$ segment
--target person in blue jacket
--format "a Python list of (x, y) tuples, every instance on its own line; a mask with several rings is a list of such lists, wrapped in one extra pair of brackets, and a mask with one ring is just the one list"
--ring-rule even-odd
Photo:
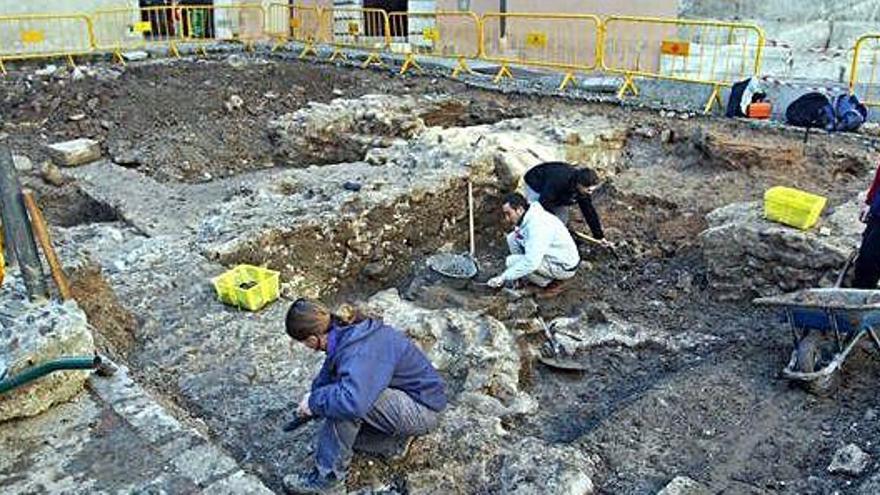
[(348, 467), (354, 450), (371, 454), (393, 461), (405, 456), (413, 437), (427, 434), (437, 427), (439, 414), (447, 405), (444, 382), (423, 352), (402, 333), (376, 318), (367, 317), (350, 306), (344, 306), (334, 314), (319, 303), (300, 299), (291, 304), (286, 317), (286, 332), (294, 340), (314, 350), (326, 353), (326, 358), (308, 393), (300, 401), (297, 412), (300, 417), (315, 416), (325, 419), (318, 433), (314, 469), (305, 474), (288, 476), (283, 480), (287, 490), (294, 493), (309, 494), (338, 493), (342, 491)]

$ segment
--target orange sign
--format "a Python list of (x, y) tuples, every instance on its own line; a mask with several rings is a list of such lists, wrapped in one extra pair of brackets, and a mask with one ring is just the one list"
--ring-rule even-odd
[(661, 53), (665, 55), (678, 56), (682, 56), (686, 57), (689, 56), (690, 43), (686, 41), (670, 40), (663, 40), (661, 46)]

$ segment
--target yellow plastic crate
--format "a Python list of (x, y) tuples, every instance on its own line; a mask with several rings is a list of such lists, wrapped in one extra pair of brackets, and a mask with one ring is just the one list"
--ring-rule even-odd
[(808, 229), (816, 224), (820, 215), (826, 204), (828, 198), (787, 187), (777, 186), (766, 190), (764, 197), (764, 216), (769, 220), (781, 223), (804, 230)]
[(258, 310), (279, 297), (279, 272), (252, 265), (243, 264), (235, 267), (219, 276), (215, 277), (212, 281), (218, 297), (221, 301), (227, 304), (252, 311)]

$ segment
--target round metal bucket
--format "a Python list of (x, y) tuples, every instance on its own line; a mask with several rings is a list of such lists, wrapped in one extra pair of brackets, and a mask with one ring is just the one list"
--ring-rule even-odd
[(441, 276), (444, 282), (456, 288), (466, 288), (470, 279), (476, 276), (478, 270), (475, 261), (468, 254), (439, 253), (429, 257), (427, 263), (430, 269)]

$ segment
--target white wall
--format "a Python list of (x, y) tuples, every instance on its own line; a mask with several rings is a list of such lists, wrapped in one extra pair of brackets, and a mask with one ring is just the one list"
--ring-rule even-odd
[(768, 46), (765, 52), (763, 73), (784, 78), (830, 79), (836, 81), (848, 78), (850, 55), (848, 51), (861, 34), (880, 31), (880, 0), (680, 0), (680, 16), (692, 18), (708, 18), (754, 22), (764, 29), (769, 41), (792, 46)]

